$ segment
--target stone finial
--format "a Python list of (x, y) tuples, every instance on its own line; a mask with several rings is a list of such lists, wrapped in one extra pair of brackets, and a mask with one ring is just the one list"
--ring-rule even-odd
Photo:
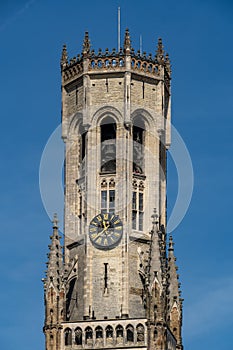
[(68, 59), (67, 48), (65, 44), (63, 46), (62, 52), (61, 59), (60, 63), (62, 68), (66, 66), (68, 63)]
[(165, 57), (165, 65), (167, 70), (170, 75), (171, 73), (171, 67), (170, 60), (168, 52)]
[(83, 44), (83, 48), (82, 53), (84, 57), (87, 57), (90, 52), (90, 46), (91, 48), (89, 37), (88, 30), (87, 32), (86, 30), (84, 39)]
[(58, 228), (58, 223), (59, 221), (58, 220), (57, 213), (54, 213), (53, 219), (52, 224), (53, 222), (53, 228), (56, 229)]
[(131, 42), (130, 38), (129, 29), (127, 28), (125, 32), (124, 45), (124, 50), (126, 54), (130, 54), (131, 48)]
[(170, 234), (169, 241), (169, 246), (168, 250), (170, 251), (174, 251), (174, 244), (172, 236)]
[(164, 52), (163, 48), (162, 39), (160, 38), (159, 37), (158, 41), (156, 53), (156, 57), (159, 64), (162, 64), (164, 61)]

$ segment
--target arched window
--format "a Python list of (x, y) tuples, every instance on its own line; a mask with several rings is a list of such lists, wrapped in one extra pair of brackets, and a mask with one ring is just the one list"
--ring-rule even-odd
[(145, 137), (145, 127), (143, 119), (139, 116), (134, 119), (133, 124), (133, 173), (138, 174), (144, 174), (145, 171), (144, 166), (144, 157)]
[(104, 118), (101, 124), (101, 172), (104, 173), (115, 173), (116, 171), (116, 124), (114, 120), (110, 117), (105, 117), (107, 118)]
[(78, 327), (78, 328), (75, 329), (75, 344), (78, 345), (82, 345), (82, 329)]
[(138, 324), (136, 328), (137, 336), (137, 342), (144, 342), (144, 326), (142, 324)]
[(84, 128), (82, 124), (79, 129), (80, 138), (79, 141), (79, 146), (80, 144), (79, 151), (79, 159), (80, 167), (79, 171), (80, 173), (80, 177), (84, 176), (85, 170), (85, 165), (86, 149), (86, 145), (87, 133)]
[(85, 340), (87, 344), (88, 340), (94, 339), (93, 338), (93, 331), (91, 327), (87, 327), (85, 330)]
[(103, 337), (103, 331), (102, 327), (98, 326), (97, 326), (95, 330), (96, 334), (96, 339), (104, 338)]
[(134, 342), (134, 329), (132, 325), (127, 325), (126, 330), (126, 338), (127, 342)]
[(116, 328), (116, 337), (119, 338), (123, 338), (123, 327), (120, 325), (119, 324)]
[(106, 338), (113, 338), (113, 330), (112, 326), (108, 325), (106, 328)]
[(66, 328), (64, 332), (64, 334), (65, 346), (72, 345), (72, 332), (70, 328)]

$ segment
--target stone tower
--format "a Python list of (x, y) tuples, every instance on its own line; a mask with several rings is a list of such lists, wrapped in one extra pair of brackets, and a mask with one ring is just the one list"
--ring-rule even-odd
[(166, 151), (170, 144), (170, 85), (171, 73), (169, 57), (164, 52), (161, 39), (159, 39), (155, 55), (137, 52), (132, 47), (129, 33), (126, 29), (123, 48), (118, 53), (115, 49), (95, 52), (91, 47), (88, 33), (86, 31), (81, 55), (69, 59), (64, 45), (61, 60), (62, 88), (62, 136), (66, 146), (65, 169), (64, 252), (61, 247), (56, 215), (54, 218), (47, 273), (44, 280), (45, 300), (45, 321), (44, 330), (46, 341), (46, 350), (99, 349), (144, 349), (169, 350), (182, 349), (181, 327), (182, 323), (182, 301), (180, 294), (172, 237), (167, 244), (166, 229)]

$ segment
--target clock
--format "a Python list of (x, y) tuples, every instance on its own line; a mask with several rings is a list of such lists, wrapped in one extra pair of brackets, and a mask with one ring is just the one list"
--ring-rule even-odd
[(110, 213), (101, 213), (94, 217), (91, 221), (89, 227), (89, 236), (92, 243), (96, 248), (100, 249), (109, 250), (114, 248), (118, 245), (122, 238), (123, 230), (123, 226), (122, 222), (116, 214)]

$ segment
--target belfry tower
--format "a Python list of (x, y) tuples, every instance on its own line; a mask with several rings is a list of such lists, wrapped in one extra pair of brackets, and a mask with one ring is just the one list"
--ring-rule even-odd
[(129, 349), (182, 350), (181, 328), (182, 324), (182, 306), (172, 236), (167, 243), (166, 226), (166, 152), (170, 144), (170, 85), (171, 73), (169, 57), (164, 52), (161, 39), (159, 39), (155, 55), (137, 52), (132, 47), (129, 33), (126, 29), (123, 48), (118, 53), (115, 49), (95, 52), (91, 47), (88, 34), (86, 31), (81, 55), (69, 59), (64, 45), (61, 60), (62, 88), (62, 137), (66, 145), (65, 162), (65, 177), (64, 248), (61, 247), (57, 217), (54, 217), (46, 278), (44, 279), (45, 311), (44, 331), (46, 340), (46, 350), (103, 349)]

